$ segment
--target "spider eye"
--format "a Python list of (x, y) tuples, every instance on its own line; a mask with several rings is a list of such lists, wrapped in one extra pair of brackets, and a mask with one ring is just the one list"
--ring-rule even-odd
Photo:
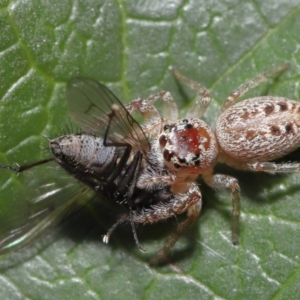
[(159, 139), (159, 145), (163, 148), (164, 148), (167, 142), (167, 139), (165, 135), (161, 135)]
[(193, 127), (193, 125), (189, 123), (188, 122), (185, 126), (185, 129), (188, 129)]
[(168, 125), (164, 125), (163, 130), (164, 128), (164, 132), (165, 131), (169, 130), (170, 126)]
[(166, 161), (169, 162), (170, 162), (172, 157), (173, 157), (173, 153), (172, 153), (168, 150), (165, 149), (163, 152), (163, 156)]

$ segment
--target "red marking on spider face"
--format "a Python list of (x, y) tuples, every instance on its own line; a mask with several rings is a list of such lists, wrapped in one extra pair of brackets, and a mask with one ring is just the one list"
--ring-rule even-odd
[(201, 155), (201, 148), (207, 150), (210, 144), (210, 137), (208, 133), (205, 129), (201, 127), (197, 128), (189, 127), (182, 130), (172, 131), (170, 138), (170, 142), (173, 146), (173, 151), (175, 155), (181, 158), (185, 158), (186, 156), (191, 154), (196, 155)]
[(184, 119), (173, 123), (166, 124), (164, 127), (164, 131), (159, 140), (159, 144), (162, 149), (164, 159), (167, 166), (178, 173), (199, 174), (215, 163), (217, 155), (217, 145), (213, 133), (204, 121), (191, 118), (193, 119)]

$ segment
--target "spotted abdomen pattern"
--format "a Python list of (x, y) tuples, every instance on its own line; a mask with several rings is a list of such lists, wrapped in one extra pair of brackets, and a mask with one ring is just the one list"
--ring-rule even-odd
[(216, 123), (215, 131), (220, 150), (228, 156), (238, 161), (245, 162), (266, 161), (275, 159), (281, 157), (299, 147), (300, 143), (300, 136), (299, 132), (300, 126), (300, 106), (298, 102), (284, 98), (276, 97), (260, 97), (245, 100), (230, 107), (221, 114)]

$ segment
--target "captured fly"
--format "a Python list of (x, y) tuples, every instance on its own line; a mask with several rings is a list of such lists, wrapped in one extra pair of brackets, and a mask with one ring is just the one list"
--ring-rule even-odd
[[(47, 183), (38, 187), (41, 194), (29, 201), (30, 210), (25, 209), (23, 221), (16, 229), (14, 224), (8, 229), (6, 235), (0, 237), (0, 253), (5, 253), (20, 249), (35, 241), (48, 227), (54, 225), (63, 217), (68, 214), (81, 198), (90, 197), (92, 193), (124, 206), (128, 211), (109, 231), (103, 240), (107, 242), (112, 231), (122, 222), (127, 222), (131, 223), (135, 241), (141, 251), (144, 250), (138, 241), (134, 224), (134, 218), (145, 210), (160, 203), (170, 201), (172, 195), (167, 184), (152, 185), (153, 188), (138, 187), (137, 183), (142, 177), (149, 177), (158, 171), (162, 176), (165, 172), (151, 153), (151, 145), (148, 138), (139, 124), (131, 115), (129, 111), (132, 106), (125, 107), (110, 90), (103, 85), (92, 79), (78, 77), (73, 79), (68, 83), (66, 96), (70, 114), (83, 131), (77, 134), (68, 134), (49, 140), (49, 146), (53, 156), (49, 158), (26, 165), (15, 167), (0, 164), (0, 167), (20, 173), (40, 165), (54, 161), (72, 176), (67, 181), (66, 177), (60, 185)], [(72, 177), (84, 184), (78, 188)], [(58, 199), (53, 207), (54, 198)], [(133, 110), (139, 111), (139, 107)]]

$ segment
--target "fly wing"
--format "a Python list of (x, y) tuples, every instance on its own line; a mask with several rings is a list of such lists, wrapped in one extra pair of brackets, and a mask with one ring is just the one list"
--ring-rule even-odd
[[(0, 254), (6, 254), (23, 248), (31, 244), (43, 235), (48, 230), (58, 224), (65, 217), (74, 211), (75, 206), (79, 207), (79, 202), (86, 202), (90, 197), (90, 189), (80, 184), (74, 179), (64, 173), (58, 176), (57, 172), (63, 171), (56, 168), (43, 166), (43, 173), (35, 169), (31, 171), (23, 172), (19, 177), (26, 177), (21, 180), (28, 181), (26, 185), (26, 190), (18, 190), (15, 195), (16, 201), (8, 202), (12, 206), (7, 205), (9, 211), (5, 212), (4, 208), (1, 209), (0, 230)], [(26, 192), (27, 201), (22, 197)], [(48, 176), (39, 176), (46, 172)], [(5, 191), (1, 194), (5, 197)], [(47, 183), (43, 182), (47, 179)], [(53, 177), (51, 180), (51, 173)], [(59, 176), (59, 182), (57, 179)]]
[(78, 125), (87, 133), (93, 133), (99, 136), (104, 136), (109, 125), (108, 138), (109, 140), (119, 143), (129, 143), (134, 149), (138, 148), (147, 152), (150, 148), (149, 142), (138, 122), (131, 116), (124, 106), (110, 90), (102, 84), (92, 79), (82, 77), (78, 77), (70, 80), (67, 86), (67, 101), (70, 113)]

